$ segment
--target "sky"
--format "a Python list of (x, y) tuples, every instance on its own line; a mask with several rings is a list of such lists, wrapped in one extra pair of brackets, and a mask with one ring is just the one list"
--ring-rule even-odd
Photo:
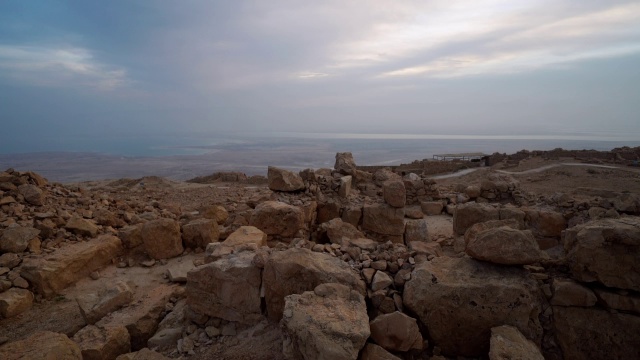
[(607, 0), (411, 1), (384, 0), (154, 1), (111, 1), (7, 0), (0, 2), (0, 153), (64, 150), (69, 142), (83, 143), (88, 151), (95, 142), (197, 136), (205, 138), (228, 133), (239, 134), (279, 132), (360, 133), (373, 134), (554, 135), (595, 133), (625, 140), (640, 140), (640, 2)]

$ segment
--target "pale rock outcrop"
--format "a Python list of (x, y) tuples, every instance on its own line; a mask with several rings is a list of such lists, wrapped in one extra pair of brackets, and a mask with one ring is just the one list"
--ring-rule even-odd
[(69, 339), (66, 335), (48, 331), (39, 331), (25, 339), (16, 341), (0, 346), (0, 358), (6, 360), (40, 360), (44, 359), (67, 360), (82, 360), (83, 358), (80, 349), (76, 343)]
[(208, 264), (195, 268), (188, 273), (186, 286), (187, 304), (190, 309), (198, 313), (221, 318), (226, 320), (250, 324), (258, 322), (261, 317), (261, 307), (260, 291), (262, 280), (262, 271), (252, 263), (255, 253), (251, 252), (242, 252), (237, 254), (230, 255)]
[(404, 352), (414, 349), (419, 350), (423, 349), (423, 339), (418, 327), (416, 319), (410, 317), (400, 312), (396, 311), (389, 314), (380, 315), (370, 322), (371, 336), (375, 342), (386, 350)]
[(196, 219), (182, 226), (182, 238), (186, 247), (191, 248), (206, 248), (207, 244), (218, 241), (220, 232), (217, 222), (213, 219)]
[(530, 231), (522, 231), (505, 226), (486, 230), (479, 233), (467, 243), (465, 251), (468, 255), (476, 259), (504, 265), (522, 265), (531, 264), (540, 261), (544, 255), (540, 250), (536, 241)]
[(363, 295), (342, 284), (319, 284), (313, 291), (307, 291), (301, 294), (293, 294), (286, 297), (283, 317), (281, 322), (284, 336), (283, 345), (283, 353), (287, 359), (301, 359), (348, 360), (357, 358), (359, 351), (363, 348), (370, 333), (366, 304)]
[(2, 236), (0, 238), (0, 253), (21, 253), (25, 251), (29, 245), (29, 242), (40, 234), (40, 230), (30, 227), (15, 226), (6, 229), (2, 232)]
[(216, 221), (220, 225), (224, 225), (227, 220), (229, 216), (228, 212), (223, 206), (219, 205), (210, 205), (212, 206), (207, 206), (200, 208), (199, 212), (204, 218), (208, 219), (212, 219)]
[(378, 234), (385, 235), (389, 235), (402, 236), (404, 233), (404, 209), (392, 207), (388, 205), (379, 203), (373, 204), (365, 204), (363, 210), (363, 221), (362, 228), (367, 231), (371, 231)]
[(356, 174), (356, 164), (353, 157), (352, 153), (348, 152), (342, 153), (337, 153), (335, 157), (335, 162), (334, 169), (339, 173), (344, 175), (348, 175), (355, 176)]
[(271, 254), (265, 266), (263, 273), (263, 283), (268, 317), (273, 321), (279, 321), (282, 317), (282, 312), (284, 308), (285, 297), (292, 294), (298, 294), (312, 290), (317, 286), (324, 283), (338, 283), (343, 284), (363, 294), (365, 293), (365, 284), (358, 273), (353, 270), (348, 264), (338, 258), (322, 253), (318, 253), (302, 248), (292, 248), (285, 251), (277, 251)]
[(536, 344), (524, 337), (518, 329), (512, 326), (505, 325), (503, 326), (495, 327), (491, 329), (491, 333), (489, 357), (490, 360), (545, 360)]
[(228, 236), (222, 244), (231, 247), (248, 244), (255, 244), (259, 247), (267, 245), (267, 234), (259, 229), (253, 226), (242, 226)]
[(94, 324), (111, 312), (129, 304), (132, 300), (133, 294), (128, 285), (121, 281), (117, 281), (112, 287), (103, 289), (95, 293), (83, 294), (76, 299), (82, 315), (87, 324)]
[(454, 234), (463, 235), (472, 225), (492, 220), (499, 220), (499, 210), (491, 205), (472, 202), (462, 204), (457, 206), (454, 212), (453, 219), (453, 224)]
[(277, 235), (286, 238), (291, 238), (295, 236), (297, 232), (303, 228), (304, 220), (304, 215), (302, 211), (299, 207), (293, 206), (282, 202), (274, 201), (266, 201), (255, 207), (250, 219), (250, 225), (254, 226), (263, 231), (268, 235)]
[(564, 241), (564, 246), (567, 253), (567, 259), (573, 278), (582, 282), (599, 282), (607, 286), (640, 291), (640, 218), (634, 217), (626, 217), (618, 219), (605, 219), (588, 222), (566, 230)]
[(144, 247), (148, 255), (153, 258), (158, 260), (171, 258), (180, 255), (184, 250), (180, 230), (180, 226), (178, 222), (172, 219), (162, 218), (145, 223), (141, 232)]
[(31, 308), (34, 299), (34, 295), (29, 290), (16, 288), (14, 287), (0, 293), (0, 318), (9, 318), (18, 315)]
[(406, 202), (406, 191), (404, 183), (401, 179), (386, 180), (383, 185), (383, 197), (385, 202), (391, 206), (397, 208), (401, 208), (405, 206)]
[(430, 261), (418, 264), (413, 272), (410, 280), (405, 283), (403, 302), (406, 307), (415, 313), (426, 327), (434, 344), (442, 349), (443, 354), (451, 356), (480, 356), (488, 352), (491, 328), (505, 324), (517, 327), (526, 337), (539, 342), (543, 333), (538, 321), (541, 307), (537, 284), (523, 269), (499, 266), (465, 257), (461, 258), (438, 257)]
[(77, 343), (81, 351), (83, 360), (107, 360), (114, 359), (119, 355), (130, 352), (131, 348), (129, 333), (125, 327), (112, 327), (102, 328), (92, 325), (88, 325), (79, 331), (73, 336), (72, 340)]
[(103, 235), (90, 241), (74, 243), (59, 249), (54, 253), (38, 258), (25, 258), (21, 267), (21, 276), (29, 281), (35, 292), (49, 298), (82, 278), (89, 276), (92, 272), (110, 264), (112, 260), (122, 252), (122, 245), (119, 238), (109, 235)]
[(621, 313), (612, 313), (592, 307), (588, 308), (553, 306), (553, 313), (557, 339), (566, 360), (597, 359), (640, 359), (640, 346), (638, 346), (638, 334), (640, 334), (640, 317)]
[(565, 279), (555, 278), (552, 284), (553, 296), (550, 301), (551, 305), (568, 306), (578, 306), (587, 307), (596, 305), (597, 300), (596, 296), (592, 290), (576, 282), (569, 279)]
[(98, 226), (92, 221), (75, 216), (69, 219), (66, 224), (65, 228), (73, 233), (84, 236), (89, 237), (95, 237), (99, 230)]
[(293, 192), (297, 191), (304, 190), (305, 186), (304, 182), (301, 177), (297, 174), (293, 172), (283, 169), (271, 166), (268, 166), (268, 183), (269, 189), (274, 191)]

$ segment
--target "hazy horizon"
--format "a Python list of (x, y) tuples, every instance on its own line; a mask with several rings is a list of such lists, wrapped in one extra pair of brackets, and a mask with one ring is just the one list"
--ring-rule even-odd
[(149, 0), (94, 2), (55, 0), (45, 2), (11, 1), (0, 3), (0, 153), (7, 154), (41, 151), (106, 151), (130, 143), (164, 139), (171, 146), (184, 144), (171, 138), (250, 133), (331, 133), (496, 136), (602, 134), (623, 134), (626, 141), (640, 140), (640, 6), (636, 1), (505, 0), (476, 1), (330, 1), (310, 3), (286, 0), (264, 1), (204, 1), (158, 2)]

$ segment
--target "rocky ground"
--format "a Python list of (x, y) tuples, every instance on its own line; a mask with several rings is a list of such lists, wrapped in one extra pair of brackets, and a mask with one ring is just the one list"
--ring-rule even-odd
[(401, 176), (383, 168), (371, 173), (358, 170), (349, 153), (337, 154), (334, 169), (307, 170), (296, 173), (271, 167), (266, 178), (246, 178), (235, 173), (221, 174), (192, 183), (153, 177), (67, 184), (51, 183), (34, 172), (0, 171), (0, 344), (0, 358), (117, 359), (454, 359), (461, 358), (526, 359), (640, 358), (640, 170), (621, 159), (589, 161), (577, 158), (551, 158), (543, 154), (518, 155), (462, 175), (434, 180), (429, 172)]

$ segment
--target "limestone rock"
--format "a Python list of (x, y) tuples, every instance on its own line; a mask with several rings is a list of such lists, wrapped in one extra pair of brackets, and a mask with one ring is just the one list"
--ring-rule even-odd
[(404, 233), (404, 209), (400, 208), (395, 208), (385, 204), (378, 204), (366, 204), (363, 209), (363, 229), (384, 235), (393, 235), (402, 236)]
[(537, 342), (541, 341), (542, 329), (538, 321), (541, 306), (536, 283), (523, 269), (499, 266), (465, 257), (461, 258), (438, 257), (430, 261), (418, 264), (413, 272), (410, 280), (405, 283), (403, 303), (409, 309), (415, 313), (426, 327), (434, 344), (442, 349), (443, 354), (450, 356), (480, 356), (488, 352), (491, 328), (505, 324), (515, 326), (527, 337)]
[(536, 241), (530, 231), (522, 231), (507, 227), (501, 227), (483, 231), (470, 241), (466, 246), (465, 252), (473, 258), (498, 264), (511, 265), (520, 265), (531, 264), (539, 261), (543, 258), (543, 254), (540, 250)]
[(423, 213), (430, 216), (437, 215), (441, 214), (444, 206), (442, 202), (438, 201), (423, 201), (425, 202), (421, 202), (421, 208)]
[(335, 157), (335, 163), (334, 168), (337, 172), (341, 174), (346, 175), (356, 176), (356, 164), (353, 157), (352, 153), (348, 152), (342, 153), (337, 153)]
[(216, 221), (212, 219), (196, 219), (182, 226), (182, 238), (186, 247), (193, 248), (206, 248), (207, 244), (218, 241), (220, 233), (218, 225)]
[(555, 278), (552, 283), (553, 295), (550, 301), (551, 305), (570, 306), (580, 306), (587, 307), (595, 305), (597, 301), (596, 296), (592, 290), (574, 281), (567, 279), (563, 279)]
[(103, 289), (99, 292), (87, 294), (83, 294), (76, 299), (80, 309), (80, 311), (87, 324), (94, 324), (109, 313), (129, 304), (132, 300), (133, 294), (129, 287), (126, 283), (120, 281), (115, 283), (112, 287)]
[(26, 250), (31, 240), (37, 237), (40, 231), (32, 227), (15, 226), (10, 228), (5, 229), (0, 238), (0, 252), (7, 253), (21, 253)]
[(389, 314), (380, 315), (370, 322), (371, 336), (375, 342), (386, 350), (404, 352), (414, 349), (419, 350), (423, 349), (423, 339), (416, 320), (400, 312), (397, 311)]
[(430, 241), (429, 237), (428, 226), (428, 222), (424, 219), (417, 219), (413, 220), (405, 220), (405, 229), (404, 238), (405, 244), (409, 244), (410, 242), (417, 241), (427, 242)]
[(128, 249), (131, 249), (143, 244), (142, 235), (142, 230), (143, 224), (138, 224), (136, 225), (132, 225), (121, 228), (118, 233), (118, 236), (121, 240), (124, 247)]
[(107, 360), (114, 359), (119, 355), (127, 353), (131, 351), (130, 338), (129, 333), (125, 327), (116, 327), (100, 328), (93, 325), (88, 325), (79, 331), (73, 336), (72, 340), (77, 343), (81, 351), (83, 360)]
[(168, 328), (160, 330), (152, 337), (148, 341), (148, 345), (150, 348), (163, 349), (167, 349), (175, 347), (179, 339), (182, 339), (183, 330), (180, 326), (180, 328)]
[(441, 247), (439, 243), (435, 242), (414, 241), (409, 243), (408, 246), (412, 251), (416, 252), (416, 254), (420, 254), (428, 256), (431, 255), (438, 257), (443, 255)]
[(345, 176), (341, 178), (340, 179), (340, 183), (338, 193), (339, 196), (343, 198), (348, 198), (351, 192), (352, 184), (352, 176)]
[(393, 284), (393, 279), (383, 271), (377, 271), (373, 277), (371, 284), (371, 287), (372, 291), (376, 291), (384, 289), (388, 287)]
[(516, 220), (510, 219), (503, 220), (492, 220), (475, 224), (470, 227), (465, 231), (464, 235), (465, 243), (465, 247), (471, 240), (475, 239), (478, 234), (487, 230), (492, 229), (503, 227), (509, 227), (513, 229), (520, 229), (520, 228)]
[(82, 360), (83, 358), (80, 349), (77, 344), (69, 339), (66, 335), (48, 331), (39, 331), (25, 339), (16, 341), (0, 346), (0, 358), (6, 360), (40, 360), (44, 359), (67, 360)]
[(112, 259), (121, 253), (122, 249), (121, 241), (117, 237), (109, 235), (104, 235), (89, 241), (72, 244), (59, 249), (54, 254), (49, 254), (41, 258), (25, 258), (21, 267), (21, 276), (29, 281), (35, 292), (49, 298), (58, 293), (65, 288), (110, 263)]
[(158, 260), (171, 258), (180, 255), (184, 250), (181, 236), (179, 223), (174, 220), (165, 218), (150, 221), (144, 224), (141, 233), (145, 249), (149, 256)]
[(74, 216), (69, 219), (65, 226), (66, 229), (76, 234), (89, 237), (95, 237), (97, 234), (99, 229), (96, 224), (89, 220)]
[(566, 230), (564, 244), (567, 255), (567, 259), (573, 278), (582, 282), (592, 282), (597, 281), (607, 286), (640, 291), (640, 218), (634, 217), (626, 217), (618, 219), (605, 219), (592, 221)]
[(491, 328), (491, 332), (489, 360), (511, 360), (515, 359), (524, 360), (545, 360), (535, 343), (525, 338), (517, 328), (508, 325)]
[(383, 196), (386, 203), (393, 207), (397, 208), (401, 208), (405, 206), (406, 202), (406, 189), (404, 184), (402, 180), (397, 179), (395, 180), (389, 180), (384, 182), (383, 187)]
[(232, 247), (247, 244), (255, 244), (259, 247), (267, 245), (267, 234), (257, 228), (253, 226), (242, 226), (229, 235), (223, 243), (223, 245), (230, 246)]
[(268, 235), (278, 235), (284, 238), (292, 238), (303, 227), (304, 219), (302, 210), (298, 207), (275, 201), (267, 201), (256, 206), (250, 220), (250, 225), (254, 226), (263, 231)]
[(271, 166), (268, 166), (268, 183), (269, 189), (275, 191), (292, 192), (297, 191), (304, 190), (305, 187), (304, 182), (301, 177), (297, 174), (293, 172), (283, 169)]
[(462, 236), (472, 225), (492, 220), (499, 220), (499, 211), (494, 207), (487, 204), (483, 204), (472, 202), (462, 204), (457, 206), (453, 217), (453, 228), (455, 233)]
[(258, 322), (261, 317), (261, 307), (260, 290), (262, 282), (262, 271), (251, 262), (255, 254), (251, 252), (243, 252), (225, 257), (211, 263), (195, 268), (188, 273), (186, 290), (188, 307), (195, 312), (232, 321), (251, 324)]
[(546, 237), (560, 237), (563, 230), (567, 228), (567, 223), (562, 214), (554, 211), (544, 210), (536, 211), (538, 210), (526, 210), (526, 220), (537, 236)]
[(200, 212), (204, 218), (208, 219), (212, 219), (216, 221), (220, 225), (224, 225), (227, 220), (229, 216), (228, 212), (223, 206), (219, 205), (213, 205), (211, 206), (206, 206), (200, 209)]
[(45, 199), (46, 197), (44, 193), (38, 186), (30, 184), (23, 184), (18, 187), (18, 191), (24, 198), (26, 202), (32, 205), (39, 206), (44, 205)]
[(591, 359), (640, 359), (640, 346), (638, 346), (638, 334), (640, 334), (640, 317), (621, 313), (614, 314), (595, 308), (553, 306), (554, 321), (557, 339), (566, 360)]
[(6, 267), (10, 269), (12, 269), (18, 266), (21, 262), (22, 261), (19, 255), (14, 253), (6, 253), (1, 255), (0, 256), (0, 267)]
[(18, 315), (32, 307), (34, 296), (29, 290), (16, 288), (12, 288), (1, 293), (0, 294), (0, 317), (7, 318)]
[(360, 231), (354, 226), (341, 220), (340, 218), (335, 218), (331, 220), (320, 225), (319, 229), (325, 232), (331, 243), (343, 244), (343, 238), (346, 238), (348, 240), (360, 238), (364, 238), (364, 234)]
[(155, 351), (151, 350), (147, 348), (144, 348), (139, 351), (120, 355), (115, 360), (167, 360), (171, 358), (169, 358)]
[(474, 199), (480, 196), (482, 191), (480, 187), (475, 185), (469, 185), (464, 189), (464, 193), (472, 199)]
[(365, 284), (358, 274), (345, 262), (335, 257), (322, 253), (316, 253), (306, 249), (292, 248), (285, 251), (278, 251), (271, 254), (264, 269), (263, 282), (268, 317), (273, 321), (279, 321), (282, 317), (282, 312), (284, 308), (284, 300), (287, 295), (298, 294), (312, 290), (317, 286), (323, 283), (338, 283), (346, 285), (362, 294), (365, 294)]
[(285, 297), (284, 315), (281, 322), (284, 336), (283, 345), (283, 352), (286, 358), (293, 359), (315, 359), (338, 360), (356, 359), (370, 334), (366, 304), (362, 295), (344, 285), (331, 283), (318, 285), (313, 291), (307, 291), (301, 294), (293, 294)]
[(361, 355), (360, 360), (401, 360), (400, 358), (390, 353), (383, 348), (375, 344), (367, 343), (364, 348)]

